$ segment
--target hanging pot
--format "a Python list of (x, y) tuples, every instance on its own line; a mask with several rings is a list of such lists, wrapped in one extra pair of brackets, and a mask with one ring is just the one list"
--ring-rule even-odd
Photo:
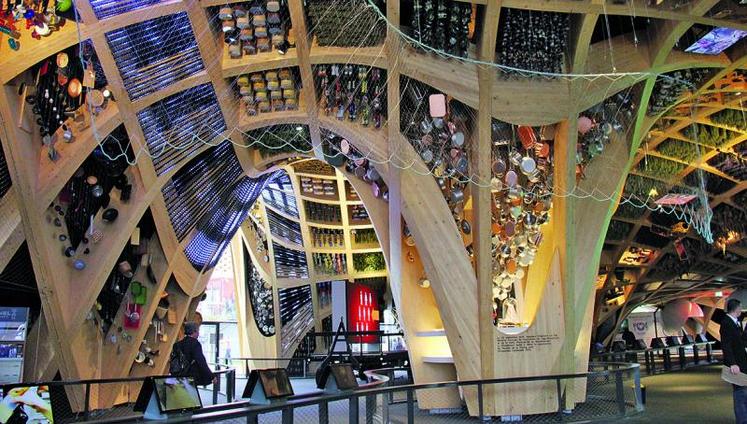
[(529, 157), (530, 156), (526, 156), (522, 158), (520, 165), (520, 169), (523, 174), (528, 176), (536, 171), (536, 163), (533, 158)]
[(371, 181), (377, 181), (381, 178), (379, 174), (374, 167), (369, 167), (368, 171), (366, 173), (366, 178)]
[(451, 203), (456, 204), (460, 203), (464, 201), (464, 192), (460, 187), (456, 187), (454, 188), (453, 188), (450, 194), (450, 198), (449, 199)]
[(426, 119), (424, 119), (420, 124), (420, 128), (422, 133), (424, 134), (428, 134), (429, 133), (433, 130), (433, 126), (432, 122)]
[(517, 151), (512, 151), (509, 155), (509, 162), (513, 165), (518, 167), (521, 163), (523, 156)]
[(342, 153), (346, 155), (350, 154), (350, 150), (351, 150), (349, 141), (345, 139), (341, 139), (340, 144), (340, 149)]
[(517, 132), (523, 147), (528, 150), (532, 148), (537, 141), (537, 137), (535, 132), (533, 128), (529, 126), (518, 126)]
[(504, 160), (502, 159), (496, 159), (492, 164), (492, 171), (495, 175), (496, 176), (500, 178), (506, 171), (506, 164)]
[(429, 164), (433, 161), (434, 157), (432, 151), (428, 149), (421, 151), (421, 157), (423, 161), (427, 164)]
[(462, 221), (461, 219), (461, 230), (463, 234), (468, 235), (471, 233), (471, 225), (467, 220), (463, 219)]
[(80, 96), (82, 92), (82, 85), (80, 81), (76, 78), (72, 78), (69, 82), (67, 88), (68, 95), (73, 98), (76, 98)]
[(461, 132), (455, 132), (451, 137), (451, 145), (458, 148), (463, 146), (464, 144), (464, 134)]
[(233, 11), (231, 7), (227, 5), (220, 8), (219, 11), (218, 15), (219, 19), (224, 20), (234, 19), (233, 18)]
[(515, 171), (511, 170), (506, 173), (505, 177), (505, 181), (507, 185), (511, 188), (517, 187), (516, 186), (518, 182), (518, 177)]

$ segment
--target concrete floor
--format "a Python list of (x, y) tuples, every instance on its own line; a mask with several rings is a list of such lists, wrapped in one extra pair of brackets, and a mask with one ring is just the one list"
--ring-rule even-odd
[(646, 387), (646, 410), (642, 415), (625, 419), (621, 422), (630, 423), (734, 423), (732, 388), (720, 378), (721, 365), (710, 365), (664, 374), (642, 378), (642, 382)]
[[(732, 387), (720, 379), (721, 365), (710, 365), (691, 368), (684, 371), (678, 371), (652, 376), (643, 377), (642, 382), (646, 387), (646, 411), (640, 415), (622, 420), (609, 421), (607, 422), (644, 423), (734, 423), (732, 396)], [(452, 423), (458, 422), (473, 423), (478, 421), (457, 415), (437, 417), (424, 415), (417, 417), (416, 422), (431, 422), (441, 420)], [(307, 393), (316, 389), (313, 379), (291, 379), (296, 394)], [(296, 412), (307, 419), (298, 419), (298, 423), (312, 422), (311, 417), (316, 411), (309, 410)], [(398, 422), (399, 412), (396, 407), (392, 409), (392, 422)], [(243, 391), (245, 380), (237, 380), (237, 390), (239, 394)], [(342, 405), (339, 412), (340, 423), (346, 420)], [(261, 422), (272, 422), (275, 417), (268, 416)], [(202, 394), (204, 402), (210, 396), (206, 392)], [(331, 415), (339, 415), (333, 413), (334, 408), (330, 408)]]

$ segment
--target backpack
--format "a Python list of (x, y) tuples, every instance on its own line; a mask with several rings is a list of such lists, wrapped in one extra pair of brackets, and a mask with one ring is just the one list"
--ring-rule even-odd
[(186, 355), (182, 349), (181, 342), (174, 344), (170, 357), (169, 364), (169, 374), (176, 377), (184, 377), (189, 376), (190, 369), (195, 360), (189, 361)]

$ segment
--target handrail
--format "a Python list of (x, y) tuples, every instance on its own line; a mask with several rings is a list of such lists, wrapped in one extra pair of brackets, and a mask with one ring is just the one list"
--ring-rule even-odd
[[(624, 372), (632, 371), (638, 374), (638, 364), (616, 363), (608, 363), (612, 365), (621, 367), (614, 370), (596, 371), (581, 373), (560, 374), (541, 376), (535, 376), (444, 382), (385, 387), (369, 388), (337, 394), (325, 394), (315, 397), (297, 400), (291, 399), (278, 404), (264, 405), (252, 405), (224, 411), (220, 413), (195, 414), (190, 418), (191, 422), (209, 422), (218, 419), (222, 420), (239, 417), (253, 416), (273, 412), (282, 411), (348, 399), (357, 403), (357, 399), (384, 394), (406, 391), (408, 395), (408, 403), (412, 402), (413, 394), (416, 390), (445, 388), (449, 387), (478, 386), (478, 392), (482, 392), (482, 385), (538, 381), (555, 381), (559, 384), (561, 380), (573, 379), (594, 376), (607, 376), (613, 373), (621, 377)], [(639, 394), (636, 394), (636, 408), (639, 412), (643, 409)], [(623, 394), (618, 390), (618, 405), (622, 401), (623, 408), (620, 412), (624, 415), (624, 398), (620, 399)], [(618, 388), (622, 388), (622, 382), (620, 379), (617, 383)], [(482, 406), (479, 413), (482, 415)]]
[[(27, 386), (37, 386), (41, 385), (50, 386), (78, 385), (93, 384), (102, 384), (121, 383), (143, 381), (148, 378), (163, 378), (172, 377), (169, 375), (150, 375), (152, 376), (134, 377), (108, 378), (102, 379), (65, 380), (61, 380), (37, 382), (22, 382), (17, 384)], [(230, 367), (218, 370), (213, 370), (213, 374), (226, 374), (236, 370)]]

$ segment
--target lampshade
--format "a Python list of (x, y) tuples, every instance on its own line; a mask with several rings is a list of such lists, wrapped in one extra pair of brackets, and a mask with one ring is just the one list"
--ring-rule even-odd
[(697, 304), (693, 302), (689, 302), (689, 310), (688, 317), (693, 317), (702, 318), (704, 315), (703, 311), (700, 305)]
[(691, 302), (686, 299), (679, 299), (665, 305), (661, 310), (662, 323), (665, 331), (671, 334), (673, 333), (678, 334), (682, 326), (683, 326), (689, 315)]

